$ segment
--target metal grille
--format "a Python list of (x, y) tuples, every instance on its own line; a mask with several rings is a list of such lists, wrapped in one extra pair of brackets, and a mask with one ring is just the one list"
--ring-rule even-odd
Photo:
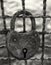
[[(40, 46), (42, 49), (42, 58), (41, 56), (42, 65), (43, 65), (44, 57), (44, 50), (45, 48), (49, 48), (49, 47), (44, 45), (45, 37), (46, 34), (51, 34), (51, 32), (46, 32), (45, 29), (46, 18), (51, 18), (51, 16), (46, 16), (46, 1), (48, 0), (43, 0), (43, 16), (34, 16), (36, 18), (43, 18), (43, 27), (42, 32), (38, 32), (41, 36), (42, 34), (42, 46)], [(3, 21), (4, 29), (0, 31), (0, 34), (5, 34), (6, 37), (8, 31), (10, 31), (6, 28), (6, 24), (5, 19), (8, 18), (13, 18), (10, 16), (6, 16), (4, 13), (4, 4), (3, 0), (1, 0), (1, 3), (2, 15), (0, 18), (3, 18)], [(23, 25), (24, 29), (23, 27), (24, 31), (25, 33), (25, 18), (29, 18), (33, 16), (26, 16), (27, 17), (23, 16), (24, 17), (20, 16), (17, 18), (23, 18), (23, 22), (24, 20)], [(23, 13), (24, 15), (25, 9), (25, 0), (22, 0)], [(11, 61), (10, 57), (10, 53), (8, 51), (8, 55), (9, 65), (11, 65), (11, 62), (10, 59)], [(0, 48), (4, 47), (6, 46), (0, 46)], [(32, 60), (36, 60), (36, 59), (30, 59)], [(49, 59), (51, 60), (50, 57)], [(37, 61), (38, 60), (40, 59), (37, 59)], [(25, 62), (27, 65), (26, 61)], [(47, 60), (46, 58), (45, 60)], [(6, 43), (7, 43), (7, 42), (6, 41)], [(50, 48), (51, 48), (51, 47), (50, 46)]]

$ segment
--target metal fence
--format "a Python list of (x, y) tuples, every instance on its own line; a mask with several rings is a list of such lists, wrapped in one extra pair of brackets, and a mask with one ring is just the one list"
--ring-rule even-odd
[[(42, 46), (40, 46), (42, 49), (42, 58), (41, 56), (42, 65), (43, 65), (44, 57), (44, 50), (45, 48), (49, 48), (47, 45), (46, 47), (44, 43), (45, 39), (45, 35), (47, 34), (51, 34), (51, 32), (46, 32), (45, 29), (46, 18), (51, 18), (51, 16), (46, 16), (46, 1), (48, 0), (43, 0), (43, 16), (34, 16), (36, 18), (42, 18), (43, 20), (43, 27), (42, 32), (38, 32), (41, 36), (42, 34)], [(8, 31), (10, 31), (6, 28), (6, 24), (5, 19), (8, 18), (13, 18), (10, 16), (6, 16), (4, 13), (4, 4), (3, 0), (1, 0), (1, 3), (2, 15), (0, 18), (3, 18), (3, 21), (4, 29), (0, 31), (0, 34), (5, 34), (6, 37)], [(33, 16), (26, 16), (24, 19), (22, 16), (17, 17), (19, 18), (23, 18), (24, 24), (23, 22), (24, 29), (24, 33), (25, 31), (25, 18), (29, 18)], [(23, 11), (25, 11), (25, 0), (22, 0), (22, 3)], [(8, 55), (9, 65), (11, 65), (10, 59), (11, 60), (9, 56), (9, 52)], [(35, 60), (37, 59), (33, 59), (31, 60)], [(3, 46), (0, 47), (1, 49)], [(51, 60), (50, 57), (49, 59)], [(39, 60), (38, 58), (37, 60)], [(45, 60), (47, 60), (46, 58)], [(23, 14), (24, 14), (24, 13), (23, 12)], [(6, 41), (6, 43), (7, 43), (7, 42)], [(51, 48), (51, 47), (50, 46), (50, 48)]]

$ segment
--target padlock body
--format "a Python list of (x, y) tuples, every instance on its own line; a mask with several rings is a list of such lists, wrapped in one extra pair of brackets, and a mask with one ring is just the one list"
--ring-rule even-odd
[(8, 33), (7, 38), (7, 45), (8, 49), (12, 55), (18, 59), (24, 59), (24, 58), (24, 55), (22, 51), (25, 47), (27, 49), (26, 58), (25, 59), (29, 59), (34, 56), (37, 52), (39, 48), (40, 44), (40, 39), (39, 34), (35, 31), (32, 30), (32, 31), (25, 33), (19, 33), (15, 31), (10, 31), (12, 32)]

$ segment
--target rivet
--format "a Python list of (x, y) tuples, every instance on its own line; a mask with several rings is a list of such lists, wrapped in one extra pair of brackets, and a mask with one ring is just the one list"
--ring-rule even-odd
[(15, 43), (16, 41), (16, 39), (14, 38)]
[(37, 34), (34, 35), (37, 36)]

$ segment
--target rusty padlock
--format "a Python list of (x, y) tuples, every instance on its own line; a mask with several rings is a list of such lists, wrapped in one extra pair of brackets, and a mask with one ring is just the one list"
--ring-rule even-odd
[(35, 31), (36, 29), (35, 17), (34, 19), (33, 16), (30, 12), (26, 11), (25, 10), (25, 14), (26, 16), (30, 16), (31, 14), (32, 18), (31, 16), (30, 18), (32, 25), (32, 30), (30, 32), (20, 33), (14, 30), (15, 26), (15, 23), (16, 17), (21, 16), (19, 15), (23, 16), (23, 11), (18, 11), (20, 12), (16, 12), (13, 16), (11, 20), (10, 31), (7, 35), (7, 47), (10, 53), (16, 58), (21, 60), (24, 59), (22, 60), (27, 59), (29, 59), (34, 56), (37, 52), (39, 48), (40, 44), (40, 38), (39, 34)]

